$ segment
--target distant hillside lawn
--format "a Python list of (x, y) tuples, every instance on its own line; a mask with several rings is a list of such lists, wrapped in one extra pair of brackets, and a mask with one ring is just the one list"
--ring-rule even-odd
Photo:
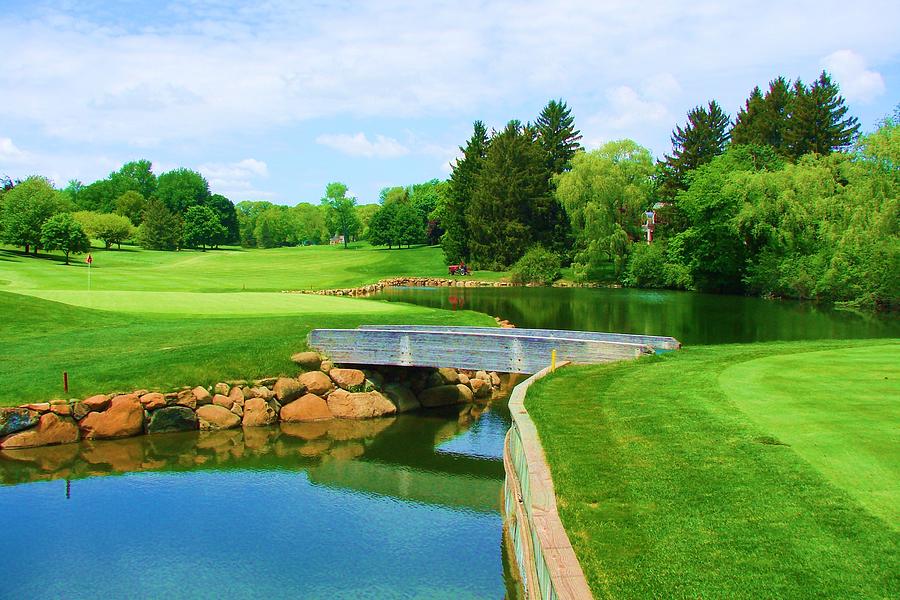
[(305, 348), (307, 332), (315, 327), (354, 327), (366, 323), (422, 323), (495, 325), (489, 316), (466, 311), (452, 312), (370, 300), (280, 293), (284, 290), (356, 286), (399, 275), (444, 275), (441, 249), (426, 247), (390, 251), (364, 247), (347, 250), (336, 247), (170, 252), (136, 250), (94, 251), (89, 292), (88, 269), (81, 256), (72, 266), (64, 266), (57, 258), (27, 256), (8, 249), (0, 251), (0, 333), (0, 405), (63, 398), (62, 371), (70, 373), (70, 397), (141, 387), (161, 389), (233, 379), (297, 373), (289, 355)]
[(534, 418), (553, 473), (561, 516), (596, 598), (900, 598), (900, 443), (896, 431), (900, 418), (900, 340), (879, 340), (864, 342), (803, 342), (694, 347), (660, 357), (615, 365), (567, 367), (532, 386), (525, 404)]

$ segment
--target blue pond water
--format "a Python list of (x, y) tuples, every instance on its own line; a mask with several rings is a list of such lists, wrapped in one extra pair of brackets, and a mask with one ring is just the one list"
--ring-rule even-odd
[(0, 598), (503, 598), (509, 583), (505, 575), (499, 500), (503, 469), (499, 454), (509, 418), (501, 405), (481, 414), (457, 411), (359, 423), (341, 422), (260, 430), (156, 435), (111, 442), (96, 442), (4, 453), (0, 458), (0, 507), (4, 529), (0, 541)]

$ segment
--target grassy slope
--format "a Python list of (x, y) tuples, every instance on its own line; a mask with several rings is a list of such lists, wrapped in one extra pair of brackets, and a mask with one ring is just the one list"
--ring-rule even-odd
[(179, 315), (146, 315), (91, 310), (21, 295), (0, 292), (0, 314), (15, 316), (0, 320), (0, 338), (6, 342), (0, 346), (0, 406), (62, 397), (62, 371), (69, 371), (71, 397), (83, 397), (93, 393), (140, 387), (163, 389), (185, 384), (211, 383), (222, 379), (254, 377), (296, 373), (297, 369), (289, 360), (290, 354), (305, 348), (307, 332), (312, 328), (355, 327), (364, 323), (449, 323), (491, 325), (494, 320), (478, 313), (463, 311), (453, 313), (409, 306), (385, 305), (371, 301), (329, 298), (340, 311), (324, 306), (322, 310), (288, 315), (246, 316), (232, 314), (224, 317)]
[(354, 327), (363, 323), (448, 323), (493, 325), (493, 319), (471, 312), (454, 313), (392, 303), (279, 293), (286, 289), (349, 287), (396, 275), (444, 275), (445, 269), (439, 248), (418, 248), (389, 251), (365, 247), (357, 248), (323, 247), (171, 253), (126, 249), (119, 251), (94, 250), (90, 293), (87, 289), (87, 267), (80, 259), (69, 267), (52, 257), (31, 258), (9, 250), (0, 251), (0, 329), (0, 405), (48, 399), (62, 395), (61, 372), (69, 371), (71, 397), (136, 387), (161, 388), (219, 380), (296, 372), (288, 356), (304, 347), (307, 332), (314, 327)]
[[(91, 286), (93, 291), (106, 290), (138, 291), (151, 290), (206, 292), (277, 292), (287, 290), (340, 288), (368, 284), (390, 276), (448, 276), (440, 247), (420, 247), (388, 250), (361, 245), (346, 250), (338, 246), (318, 246), (283, 248), (264, 250), (229, 249), (204, 252), (197, 251), (159, 252), (128, 248), (119, 251), (94, 249), (91, 271)], [(0, 249), (0, 286), (6, 286), (6, 291), (45, 290), (87, 290), (88, 267), (80, 256), (68, 267), (57, 256), (26, 257), (9, 249)], [(476, 278), (497, 279), (498, 273), (476, 273)]]
[[(748, 361), (770, 357), (781, 370), (797, 364), (802, 352), (865, 347), (863, 342), (781, 343), (689, 348), (676, 354), (618, 365), (567, 368), (531, 387), (527, 405), (537, 424), (554, 476), (561, 515), (596, 597), (899, 597), (900, 538), (895, 523), (858, 500), (860, 488), (836, 479), (820, 466), (835, 449), (872, 461), (849, 437), (840, 445), (819, 445), (823, 431), (809, 425), (805, 436), (783, 429), (792, 420), (836, 424), (831, 412), (848, 400), (874, 413), (857, 419), (889, 422), (871, 432), (890, 453), (874, 457), (874, 462), (896, 460), (896, 413), (880, 400), (886, 386), (893, 399), (899, 396), (896, 340), (869, 357), (881, 355), (880, 369), (886, 369), (890, 383), (843, 389), (845, 393), (823, 396), (818, 406), (784, 403), (773, 397), (770, 406), (742, 411), (749, 406), (741, 397), (728, 395), (742, 385), (736, 381), (722, 390), (722, 371)], [(881, 470), (886, 503), (900, 503), (897, 479)], [(781, 425), (770, 428), (759, 416), (774, 413), (776, 404)], [(798, 387), (785, 393), (793, 398), (808, 398), (817, 392)], [(806, 460), (809, 452), (825, 454), (818, 463)], [(753, 384), (752, 372), (737, 372)], [(778, 439), (798, 446), (772, 444)], [(832, 385), (843, 376), (835, 370)]]

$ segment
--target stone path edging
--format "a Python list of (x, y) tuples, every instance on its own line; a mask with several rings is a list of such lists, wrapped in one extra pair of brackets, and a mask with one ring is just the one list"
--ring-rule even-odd
[(593, 597), (582, 570), (557, 512), (556, 498), (549, 467), (544, 454), (535, 425), (524, 406), (526, 393), (531, 384), (547, 375), (551, 369), (547, 367), (516, 386), (510, 395), (509, 406), (513, 422), (504, 444), (504, 466), (506, 473), (504, 488), (504, 521), (512, 541), (515, 557), (528, 599), (586, 600)]

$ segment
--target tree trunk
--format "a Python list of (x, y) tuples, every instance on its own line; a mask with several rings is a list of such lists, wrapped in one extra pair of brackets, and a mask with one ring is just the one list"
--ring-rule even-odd
[(65, 252), (65, 264), (68, 265), (69, 265), (69, 252), (67, 249)]
[(29, 254), (30, 245), (29, 244), (25, 244), (24, 246), (24, 250), (26, 255)]

